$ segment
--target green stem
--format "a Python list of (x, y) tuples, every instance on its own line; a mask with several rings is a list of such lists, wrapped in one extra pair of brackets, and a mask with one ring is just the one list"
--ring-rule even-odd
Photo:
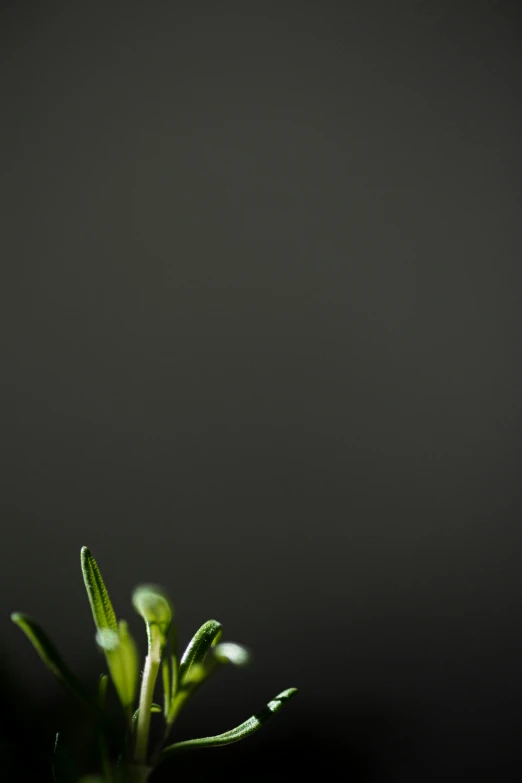
[(146, 783), (152, 770), (151, 768), (145, 765), (131, 765), (127, 767), (127, 774), (126, 779), (127, 783)]
[(136, 741), (134, 759), (136, 765), (145, 765), (147, 758), (147, 754), (152, 703), (155, 684), (160, 667), (162, 647), (162, 638), (160, 634), (155, 634), (151, 638), (151, 642), (148, 654), (145, 660), (145, 665), (142, 679), (140, 697), (138, 718), (136, 732)]

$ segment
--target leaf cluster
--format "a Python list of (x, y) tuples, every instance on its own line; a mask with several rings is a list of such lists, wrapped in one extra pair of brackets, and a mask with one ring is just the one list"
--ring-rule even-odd
[[(132, 595), (132, 605), (145, 622), (148, 645), (144, 665), (140, 666), (138, 649), (125, 620), (117, 618), (98, 565), (87, 547), (81, 549), (81, 570), (96, 629), (96, 641), (105, 658), (108, 674), (101, 675), (97, 694), (90, 693), (67, 666), (56, 647), (39, 624), (27, 614), (16, 612), (10, 618), (25, 634), (51, 673), (81, 704), (96, 721), (101, 775), (80, 778), (82, 783), (144, 783), (157, 765), (187, 748), (213, 747), (236, 742), (255, 732), (297, 692), (295, 688), (286, 689), (269, 702), (263, 709), (235, 728), (213, 736), (168, 743), (172, 728), (182, 708), (203, 683), (224, 665), (244, 666), (251, 656), (246, 648), (233, 642), (221, 642), (222, 628), (217, 620), (208, 620), (198, 629), (182, 655), (178, 656), (176, 631), (173, 606), (166, 592), (159, 585), (145, 584), (137, 586)], [(119, 729), (107, 708), (107, 688), (111, 681), (121, 706), (123, 730)], [(63, 783), (68, 774), (62, 775), (62, 759), (67, 757), (59, 732), (56, 736), (53, 772), (56, 783)], [(156, 748), (150, 749), (151, 716), (161, 712), (163, 722), (162, 739)], [(157, 678), (161, 681), (163, 705), (158, 704), (153, 700)], [(113, 760), (109, 747), (118, 747), (117, 759)]]

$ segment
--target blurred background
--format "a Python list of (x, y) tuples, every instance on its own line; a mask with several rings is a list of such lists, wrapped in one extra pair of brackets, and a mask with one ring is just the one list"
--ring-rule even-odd
[[(0, 317), (2, 690), (5, 696), (3, 743), (22, 752), (13, 769), (46, 781), (55, 733), (77, 715), (8, 615), (23, 610), (41, 621), (77, 674), (93, 686), (103, 667), (81, 578), (79, 548), (86, 543), (98, 560), (115, 606), (144, 645), (142, 625), (129, 596), (136, 582), (155, 581), (168, 588), (176, 606), (180, 637), (184, 642), (210, 616), (224, 623), (224, 638), (246, 644), (255, 654), (249, 670), (225, 671), (186, 708), (176, 738), (223, 732), (245, 719), (286, 686), (301, 692), (269, 725), (242, 745), (204, 752), (181, 762), (180, 773), (198, 763), (195, 780), (292, 780), (306, 770), (317, 780), (383, 781), (520, 780), (522, 684), (521, 428), (522, 242), (522, 8), (509, 0), (174, 2), (9, 2), (0, 13), (1, 151)], [(171, 780), (175, 770), (165, 768), (156, 780)]]

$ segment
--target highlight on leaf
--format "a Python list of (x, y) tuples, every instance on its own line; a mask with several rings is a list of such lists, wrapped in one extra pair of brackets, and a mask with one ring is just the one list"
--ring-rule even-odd
[(213, 654), (218, 661), (222, 663), (230, 663), (237, 666), (245, 666), (250, 662), (251, 656), (250, 652), (244, 647), (236, 643), (230, 642), (223, 642), (215, 646), (213, 650)]

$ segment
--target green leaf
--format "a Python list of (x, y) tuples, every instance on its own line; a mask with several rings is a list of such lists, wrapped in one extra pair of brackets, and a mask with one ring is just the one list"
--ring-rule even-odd
[[(128, 626), (125, 620), (120, 620), (119, 626), (120, 648), (120, 664), (125, 672), (125, 691), (127, 695), (126, 703), (132, 704), (135, 698), (138, 684), (139, 674), (139, 656), (136, 644), (128, 629)], [(120, 694), (123, 703), (123, 698)]]
[[(182, 687), (191, 681), (191, 670), (195, 668), (194, 674), (199, 673), (199, 668), (203, 666), (207, 653), (212, 646), (216, 638), (220, 636), (222, 628), (221, 624), (217, 621), (213, 620), (209, 620), (201, 626), (192, 639), (181, 659), (179, 667), (178, 678), (179, 686)], [(199, 676), (195, 679), (201, 679)]]
[(136, 587), (133, 593), (132, 598), (133, 605), (136, 610), (144, 619), (148, 627), (157, 626), (165, 644), (173, 613), (172, 605), (165, 591), (157, 585), (149, 584), (144, 584)]
[(167, 728), (172, 725), (184, 704), (193, 694), (198, 687), (202, 684), (217, 665), (215, 659), (209, 667), (204, 665), (207, 654), (221, 636), (222, 631), (221, 624), (214, 620), (209, 620), (197, 631), (184, 653), (178, 667), (177, 662), (173, 657), (172, 663), (173, 679), (171, 690), (171, 701), (166, 717)]
[(67, 666), (61, 657), (56, 647), (43, 630), (29, 615), (19, 612), (11, 613), (11, 620), (22, 630), (33, 645), (42, 660), (53, 675), (64, 687), (83, 703), (91, 703), (90, 697), (80, 682)]
[(16, 612), (11, 615), (12, 621), (24, 632), (51, 673), (73, 696), (77, 698), (106, 731), (110, 736), (118, 740), (118, 735), (115, 727), (97, 701), (84, 687), (63, 661), (56, 647), (42, 629), (32, 618), (25, 614)]
[(229, 744), (239, 741), (249, 736), (255, 732), (277, 712), (281, 709), (284, 704), (297, 692), (297, 688), (289, 688), (279, 694), (271, 701), (259, 712), (235, 728), (222, 734), (208, 737), (178, 742), (164, 748), (160, 755), (158, 763), (179, 750), (197, 747), (211, 747)]
[(168, 719), (170, 706), (177, 692), (178, 678), (177, 641), (177, 630), (175, 624), (171, 622), (169, 646), (170, 644), (170, 654), (163, 655), (161, 663), (163, 692), (164, 696), (164, 713), (165, 719)]
[(118, 633), (118, 626), (116, 616), (98, 566), (94, 558), (88, 548), (84, 546), (81, 551), (81, 564), (84, 581), (94, 619), (95, 625), (99, 632), (108, 629)]
[(134, 701), (137, 689), (139, 673), (139, 661), (137, 647), (130, 633), (126, 621), (120, 620), (117, 632), (107, 629), (99, 630), (96, 637), (98, 643), (104, 650), (111, 676), (119, 698), (124, 708), (130, 708)]
[(164, 657), (161, 664), (162, 670), (162, 683), (164, 695), (164, 714), (166, 718), (167, 716), (172, 697), (172, 681), (168, 658)]
[(194, 663), (186, 673), (183, 680), (183, 689), (186, 689), (200, 683), (205, 679), (208, 673), (206, 667), (202, 664), (198, 663)]
[(213, 654), (218, 661), (222, 663), (231, 663), (237, 666), (243, 666), (249, 663), (251, 657), (249, 651), (244, 647), (238, 644), (231, 642), (224, 642), (216, 645), (213, 650)]
[(87, 547), (83, 547), (81, 551), (81, 563), (83, 576), (97, 632), (96, 637), (97, 643), (104, 651), (111, 677), (122, 705), (126, 709), (131, 707), (135, 699), (139, 672), (138, 652), (134, 641), (128, 630), (127, 623), (123, 620), (118, 624), (110, 598), (97, 563)]
[(109, 679), (106, 674), (101, 674), (98, 684), (98, 700), (101, 707), (105, 707), (106, 697), (107, 688)]
[(179, 663), (178, 652), (177, 629), (174, 623), (172, 623), (170, 631), (170, 665), (169, 694), (168, 703), (165, 704), (165, 715), (167, 718), (169, 705), (175, 697), (178, 690), (179, 678)]

